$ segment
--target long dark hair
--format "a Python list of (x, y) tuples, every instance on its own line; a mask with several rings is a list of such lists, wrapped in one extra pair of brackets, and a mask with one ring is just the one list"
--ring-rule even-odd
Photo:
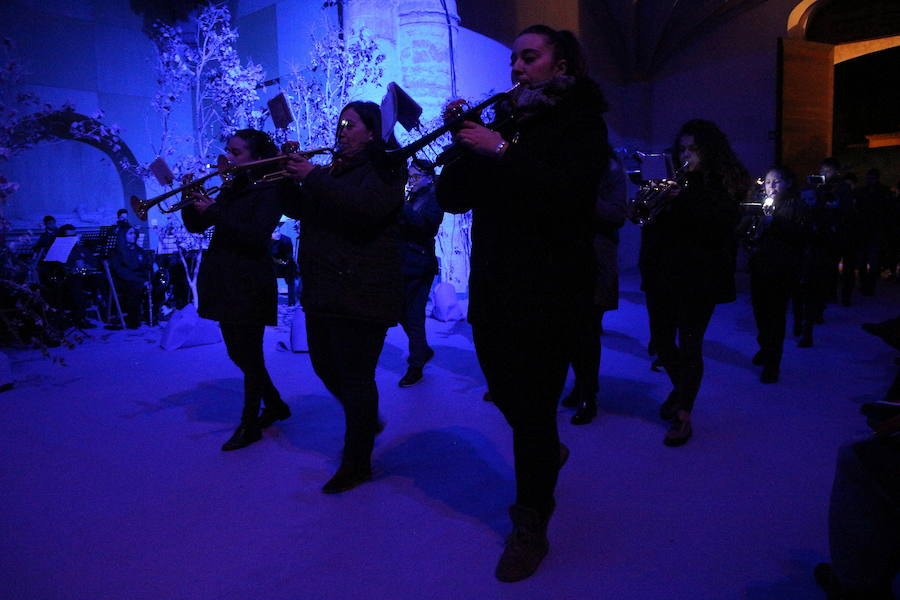
[(672, 153), (677, 156), (681, 137), (686, 136), (692, 136), (697, 147), (700, 160), (699, 170), (708, 184), (718, 180), (721, 184), (736, 201), (743, 201), (748, 191), (750, 180), (749, 174), (732, 149), (726, 135), (712, 122), (700, 119), (692, 119), (683, 124), (676, 135)]

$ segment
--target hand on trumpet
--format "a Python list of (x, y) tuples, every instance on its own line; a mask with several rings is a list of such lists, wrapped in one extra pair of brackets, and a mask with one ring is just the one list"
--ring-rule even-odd
[(197, 212), (202, 214), (217, 201), (201, 191), (196, 191), (191, 194), (193, 201), (193, 205), (192, 205)]
[(459, 130), (454, 136), (454, 141), (464, 147), (480, 155), (487, 156), (499, 157), (505, 152), (507, 145), (506, 141), (499, 133), (484, 126), (471, 121), (464, 121)]
[(301, 181), (305, 179), (308, 174), (317, 166), (309, 161), (309, 155), (294, 152), (289, 154), (285, 166), (286, 177)]

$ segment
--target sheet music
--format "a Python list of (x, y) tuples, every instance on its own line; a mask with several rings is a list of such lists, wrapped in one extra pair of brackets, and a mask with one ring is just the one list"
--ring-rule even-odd
[(67, 263), (72, 250), (79, 240), (80, 236), (63, 236), (55, 238), (43, 259), (43, 262), (56, 262)]

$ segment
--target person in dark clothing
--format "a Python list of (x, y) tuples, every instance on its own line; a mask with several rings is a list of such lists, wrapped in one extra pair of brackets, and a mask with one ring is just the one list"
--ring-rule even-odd
[(833, 156), (823, 159), (820, 168), (820, 174), (825, 180), (816, 187), (817, 203), (825, 206), (830, 213), (832, 224), (832, 235), (829, 298), (833, 298), (839, 290), (839, 300), (843, 306), (850, 306), (855, 281), (860, 242), (859, 237), (859, 221), (851, 186), (840, 174), (840, 163)]
[(691, 413), (700, 387), (704, 368), (702, 352), (703, 339), (716, 304), (735, 300), (736, 229), (739, 219), (739, 203), (746, 197), (750, 177), (733, 152), (724, 133), (714, 123), (696, 118), (682, 125), (676, 137), (675, 147), (686, 172), (667, 198), (667, 209), (660, 212), (653, 221), (643, 226), (639, 263), (650, 323), (650, 335), (661, 362), (674, 388), (660, 408), (660, 416), (672, 424), (664, 439), (666, 446), (681, 446), (692, 437)]
[(581, 46), (570, 32), (537, 25), (525, 29), (514, 41), (511, 59), (511, 79), (519, 85), (495, 109), (500, 127), (495, 131), (469, 120), (455, 136), (456, 143), (469, 150), (461, 158), (445, 167), (437, 184), (437, 198), (443, 209), (454, 214), (473, 210), (469, 318), (478, 359), (487, 382), (490, 397), (512, 427), (517, 499), (509, 509), (513, 527), (495, 571), (496, 578), (510, 583), (532, 575), (548, 551), (547, 526), (555, 507), (554, 493), (559, 471), (569, 452), (559, 441), (555, 412), (579, 328), (590, 318), (594, 288), (593, 223), (598, 186), (608, 167), (609, 149), (603, 113), (607, 104), (599, 87), (588, 76)]
[(764, 383), (775, 383), (779, 380), (786, 326), (786, 316), (789, 300), (795, 296), (799, 285), (802, 254), (805, 241), (800, 200), (793, 192), (794, 177), (785, 167), (771, 167), (764, 178), (764, 197), (759, 207), (754, 206), (744, 217), (738, 229), (744, 236), (748, 249), (753, 313), (757, 325), (759, 350), (753, 358), (752, 363), (763, 368), (760, 380)]
[(802, 190), (801, 197), (802, 218), (806, 241), (802, 255), (799, 287), (794, 303), (794, 334), (800, 336), (797, 347), (808, 348), (813, 346), (813, 333), (815, 325), (824, 323), (824, 309), (829, 298), (834, 298), (836, 287), (835, 264), (834, 259), (836, 244), (836, 209), (837, 205), (832, 194), (822, 189), (824, 184), (820, 183)]
[(434, 189), (434, 165), (422, 159), (414, 159), (409, 167), (408, 196), (400, 216), (400, 234), (404, 284), (404, 313), (400, 323), (409, 339), (408, 370), (399, 382), (400, 387), (410, 387), (422, 379), (424, 366), (434, 355), (434, 350), (427, 343), (425, 331), (425, 312), (428, 296), (435, 276), (438, 272), (438, 265), (435, 253), (435, 238), (443, 218), (443, 212), (436, 200)]
[(398, 218), (403, 206), (403, 191), (406, 175), (402, 161), (390, 162), (381, 135), (381, 116), (379, 106), (370, 102), (351, 102), (341, 112), (336, 141), (338, 147), (330, 167), (316, 166), (301, 154), (292, 154), (286, 170), (302, 184), (289, 200), (287, 215), (300, 221), (302, 236), (299, 259), (302, 284), (301, 304), (305, 313), (308, 346), (313, 368), (330, 392), (335, 395), (343, 407), (346, 425), (342, 460), (339, 469), (321, 490), (326, 493), (344, 492), (372, 479), (371, 458), (375, 436), (383, 427), (378, 418), (378, 393), (374, 374), (388, 328), (396, 324), (402, 313), (402, 281), (398, 234)]
[[(269, 252), (271, 234), (282, 216), (284, 183), (258, 181), (259, 173), (250, 174), (246, 170), (236, 174), (232, 182), (221, 191), (215, 200), (196, 192), (195, 202), (181, 211), (185, 226), (193, 234), (215, 227), (209, 246), (203, 257), (198, 278), (199, 315), (219, 322), (229, 357), (244, 374), (244, 401), (240, 425), (222, 447), (224, 451), (239, 449), (261, 439), (261, 430), (277, 421), (289, 418), (292, 413), (275, 387), (265, 366), (263, 347), (265, 326), (277, 324), (277, 292), (274, 265)], [(277, 149), (266, 133), (245, 128), (236, 132), (228, 141), (226, 151), (232, 164), (240, 165), (275, 156)], [(260, 415), (261, 401), (265, 407)]]
[(562, 402), (563, 406), (578, 408), (570, 420), (573, 425), (589, 424), (597, 414), (597, 394), (599, 390), (599, 373), (601, 350), (602, 319), (605, 312), (618, 309), (618, 275), (617, 252), (619, 240), (619, 229), (624, 225), (626, 212), (626, 186), (623, 166), (618, 159), (611, 157), (608, 176), (601, 184), (595, 205), (593, 246), (595, 262), (594, 308), (585, 327), (580, 329), (571, 363), (575, 379), (573, 390)]
[(856, 263), (858, 267), (860, 279), (860, 292), (866, 297), (874, 294), (877, 281), (881, 273), (881, 258), (885, 248), (890, 203), (892, 199), (889, 188), (880, 182), (880, 171), (874, 168), (867, 171), (865, 184), (855, 189), (855, 198), (858, 217), (858, 253)]
[(893, 583), (900, 571), (900, 404), (868, 403), (861, 406), (874, 435), (860, 441), (848, 442), (839, 448), (829, 504), (828, 532), (831, 563), (820, 563), (814, 570), (815, 579), (830, 600), (894, 600)]
[(288, 296), (288, 305), (293, 307), (296, 303), (296, 289), (297, 267), (293, 252), (293, 244), (291, 238), (285, 236), (276, 228), (272, 234), (271, 251), (272, 258), (275, 265), (276, 278), (283, 278), (287, 286)]
[(57, 235), (58, 229), (55, 217), (48, 215), (43, 218), (42, 224), (43, 223), (44, 230), (41, 234), (36, 242), (32, 247), (32, 251), (35, 255), (45, 253), (52, 244)]
[(109, 259), (109, 266), (113, 276), (120, 305), (126, 314), (125, 321), (127, 327), (132, 329), (139, 328), (141, 321), (143, 301), (150, 286), (149, 276), (151, 265), (145, 252), (137, 246), (138, 232), (136, 228), (129, 228), (124, 232)]

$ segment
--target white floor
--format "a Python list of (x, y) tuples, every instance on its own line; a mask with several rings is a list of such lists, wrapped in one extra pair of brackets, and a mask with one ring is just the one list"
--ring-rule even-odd
[(220, 343), (168, 352), (159, 348), (160, 329), (125, 331), (90, 330), (91, 338), (73, 350), (53, 350), (65, 367), (29, 351), (11, 351), (16, 387), (0, 395), (0, 597), (12, 599), (324, 599), (337, 598), (470, 599), (822, 599), (810, 575), (815, 564), (827, 559), (827, 507), (836, 447), (867, 432), (858, 405), (882, 397), (894, 373), (896, 351), (861, 330), (859, 324), (897, 316), (900, 286), (891, 282), (850, 308), (830, 306), (811, 350), (787, 341), (781, 383), (763, 386), (749, 360), (755, 350), (755, 331), (747, 296), (717, 309), (706, 341), (706, 374), (694, 414), (696, 436), (682, 449), (665, 448), (657, 408), (669, 390), (665, 375), (649, 370), (646, 314), (635, 276), (624, 277), (621, 309), (607, 316), (601, 372), (601, 415), (590, 426), (572, 427), (567, 410), (559, 411), (561, 437), (573, 450), (557, 489), (558, 508), (550, 527), (551, 550), (537, 574), (524, 582), (502, 585), (492, 574), (508, 528), (506, 509), (513, 496), (510, 434), (500, 414), (481, 398), (485, 390), (466, 323), (428, 320), (429, 338), (437, 353), (420, 385), (404, 390), (395, 385), (405, 369), (405, 339), (399, 327), (390, 330), (378, 373), (386, 429), (376, 444), (374, 481), (337, 497), (318, 491), (336, 467), (343, 434), (342, 410), (313, 374), (307, 356), (278, 348), (290, 338), (285, 325), (266, 332), (267, 363), (294, 416), (267, 431), (262, 441), (237, 452), (218, 450), (240, 418), (241, 380)]

